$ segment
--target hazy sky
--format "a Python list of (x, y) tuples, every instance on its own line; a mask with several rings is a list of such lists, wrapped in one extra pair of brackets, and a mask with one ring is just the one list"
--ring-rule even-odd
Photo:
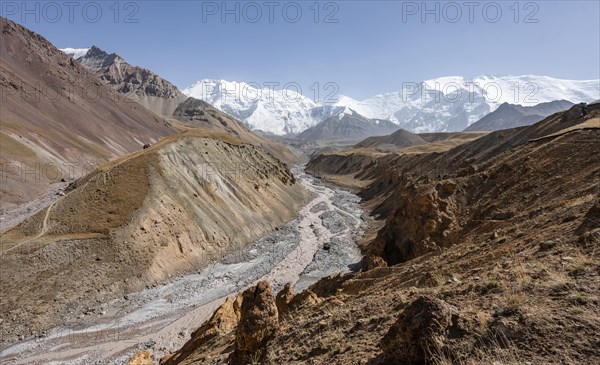
[(393, 1), (302, 1), (290, 2), (268, 1), (245, 2), (199, 1), (122, 1), (115, 4), (115, 0), (91, 2), (65, 1), (38, 2), (3, 1), (0, 6), (3, 15), (41, 34), (59, 48), (98, 46), (106, 51), (118, 53), (132, 64), (146, 67), (183, 88), (202, 78), (214, 78), (263, 84), (296, 82), (302, 85), (304, 94), (314, 93), (308, 88), (318, 82), (320, 90), (328, 81), (339, 85), (339, 93), (361, 99), (382, 92), (399, 90), (403, 81), (418, 81), (443, 76), (474, 76), (485, 73), (504, 74), (535, 74), (571, 79), (600, 79), (600, 9), (598, 1), (496, 1), (419, 2)]

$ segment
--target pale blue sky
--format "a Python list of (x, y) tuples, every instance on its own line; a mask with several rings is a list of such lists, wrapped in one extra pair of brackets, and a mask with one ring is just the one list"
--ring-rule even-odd
[(399, 90), (403, 81), (418, 81), (447, 75), (474, 76), (485, 73), (508, 74), (535, 74), (571, 79), (596, 79), (600, 77), (600, 1), (522, 1), (515, 7), (515, 1), (479, 2), (439, 2), (425, 2), (381, 1), (294, 2), (264, 1), (249, 2), (196, 1), (121, 1), (115, 6), (115, 0), (91, 2), (43, 2), (2, 1), (2, 14), (44, 36), (58, 47), (86, 47), (93, 45), (121, 55), (132, 64), (146, 67), (183, 88), (202, 78), (215, 78), (259, 83), (280, 82), (298, 82), (306, 88), (311, 84), (333, 82), (339, 85), (339, 93), (358, 98), (364, 98), (380, 92)]

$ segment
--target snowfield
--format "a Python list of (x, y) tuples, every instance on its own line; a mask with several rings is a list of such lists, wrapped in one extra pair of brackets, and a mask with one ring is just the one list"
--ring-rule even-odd
[(401, 128), (414, 132), (461, 131), (491, 112), (504, 102), (526, 106), (563, 99), (574, 103), (594, 101), (600, 99), (600, 80), (565, 80), (544, 76), (529, 75), (517, 76), (487, 74), (472, 78), (457, 76), (442, 77), (425, 81), (403, 82), (398, 91), (379, 94), (364, 100), (358, 100), (342, 95), (336, 96), (338, 101), (333, 104), (321, 103), (297, 92), (297, 88), (291, 87), (277, 90), (269, 86), (221, 80), (200, 80), (190, 87), (183, 90), (184, 94), (207, 101), (216, 107), (242, 121), (251, 128), (278, 135), (297, 134), (318, 123), (349, 108), (370, 119), (386, 119), (398, 124)]

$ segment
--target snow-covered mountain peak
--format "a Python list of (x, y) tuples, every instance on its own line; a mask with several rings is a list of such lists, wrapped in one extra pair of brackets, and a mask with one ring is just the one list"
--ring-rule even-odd
[(348, 107), (344, 107), (344, 109), (339, 112), (338, 115), (339, 120), (342, 120), (345, 116), (349, 115), (350, 116), (354, 115), (355, 113), (353, 110)]
[(77, 59), (86, 55), (90, 49), (91, 48), (64, 48), (59, 50), (61, 50), (61, 51), (74, 59)]
[[(558, 100), (566, 100), (573, 103), (590, 102), (600, 99), (600, 80), (566, 80), (537, 75), (522, 75), (484, 74), (476, 77), (444, 76), (421, 81), (406, 81), (399, 84), (399, 90), (377, 94), (364, 100), (358, 100), (346, 95), (338, 95), (334, 104), (317, 102), (291, 88), (276, 88), (273, 83), (264, 83), (229, 81), (221, 79), (202, 79), (182, 91), (185, 95), (203, 100), (243, 122), (250, 128), (279, 135), (299, 133), (333, 116), (341, 120), (347, 115), (358, 114), (368, 119), (390, 121), (409, 131), (420, 133), (425, 132), (458, 131), (466, 128), (505, 103), (527, 106)], [(125, 61), (116, 54), (108, 54), (95, 46), (89, 48), (65, 48), (61, 50), (75, 59), (82, 59), (85, 66), (98, 71), (114, 64), (118, 70)]]
[(184, 94), (203, 100), (242, 121), (251, 128), (280, 135), (285, 134), (298, 133), (315, 124), (315, 114), (321, 115), (324, 111), (314, 111), (320, 105), (290, 88), (282, 89), (277, 89), (270, 84), (261, 85), (256, 83), (235, 82), (220, 80), (207, 79), (198, 81), (188, 88), (182, 90)]
[(371, 119), (389, 120), (407, 130), (415, 132), (456, 131), (462, 130), (496, 109), (503, 103), (531, 106), (541, 103), (564, 99), (576, 103), (583, 101), (588, 102), (600, 99), (600, 80), (562, 80), (546, 76), (530, 75), (516, 75), (484, 74), (476, 77), (446, 76), (420, 81), (407, 81), (398, 86), (400, 90), (378, 94), (363, 100), (358, 100), (346, 95), (339, 95), (335, 104), (321, 104), (291, 90), (277, 90), (267, 85), (219, 80), (200, 80), (183, 91), (186, 95), (205, 100), (246, 123), (249, 127), (276, 134), (298, 133), (332, 116), (341, 115), (347, 108), (356, 113)]

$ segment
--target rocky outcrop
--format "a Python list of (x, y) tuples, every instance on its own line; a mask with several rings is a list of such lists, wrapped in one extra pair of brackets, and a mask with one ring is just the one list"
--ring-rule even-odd
[(205, 349), (217, 338), (225, 336), (234, 332), (240, 319), (242, 298), (239, 294), (235, 301), (228, 298), (213, 314), (209, 320), (205, 322), (202, 326), (192, 333), (191, 338), (180, 350), (164, 357), (160, 362), (161, 365), (172, 365), (179, 364), (187, 360), (192, 363), (194, 360), (189, 358), (200, 350)]
[(373, 269), (387, 267), (387, 263), (386, 262), (382, 257), (375, 255), (368, 255), (364, 257), (363, 262), (363, 267), (364, 271), (368, 271)]
[(289, 305), (293, 299), (297, 295), (291, 283), (287, 283), (281, 291), (277, 294), (276, 299), (276, 304), (278, 311), (280, 315), (284, 313), (288, 310)]
[(236, 331), (234, 362), (243, 363), (263, 348), (268, 341), (275, 335), (278, 327), (278, 312), (273, 293), (268, 281), (261, 281), (254, 287), (252, 287), (243, 292), (243, 297), (240, 321)]
[(240, 318), (241, 297), (237, 297), (235, 301), (228, 298), (226, 300), (213, 314), (211, 318), (201, 327), (192, 334), (192, 338), (205, 339), (232, 332), (236, 327)]
[(295, 296), (293, 298), (289, 304), (289, 308), (294, 310), (305, 307), (310, 306), (314, 306), (318, 304), (322, 303), (323, 299), (309, 289), (304, 290)]
[(441, 353), (451, 353), (452, 342), (465, 336), (469, 331), (469, 323), (458, 312), (455, 308), (440, 300), (432, 297), (422, 296), (413, 302), (399, 315), (397, 320), (379, 343), (383, 353), (384, 364), (399, 364), (414, 365), (425, 364), (435, 355)]
[(290, 282), (277, 294), (276, 303), (280, 316), (290, 311), (301, 309), (299, 308), (314, 306), (323, 302), (323, 299), (316, 294), (310, 289), (315, 287), (313, 285), (297, 294)]
[(187, 97), (174, 85), (145, 68), (130, 65), (121, 57), (115, 53), (109, 54), (93, 45), (86, 54), (76, 59), (80, 63), (90, 71), (95, 74), (111, 88), (133, 100), (138, 102), (147, 108), (160, 115), (170, 116), (180, 102), (186, 101)]
[(383, 251), (382, 255), (390, 265), (409, 260), (421, 256), (438, 248), (451, 244), (455, 240), (456, 232), (459, 227), (456, 215), (456, 205), (453, 198), (457, 186), (451, 181), (438, 183), (435, 187), (430, 184), (420, 184), (410, 183), (399, 192), (396, 210), (388, 219), (384, 228), (378, 233), (377, 242)]

